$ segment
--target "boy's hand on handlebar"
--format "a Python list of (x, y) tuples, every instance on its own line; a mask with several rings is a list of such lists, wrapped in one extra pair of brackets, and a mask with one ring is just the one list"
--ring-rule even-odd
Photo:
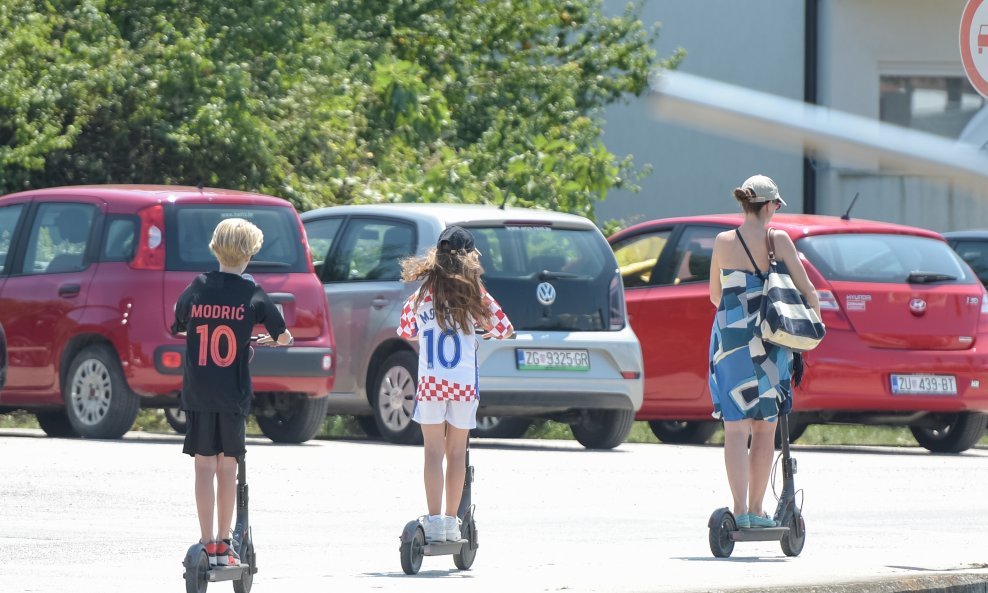
[(291, 346), (294, 342), (294, 337), (287, 331), (280, 335), (278, 340), (276, 340), (271, 336), (267, 334), (260, 334), (252, 339), (259, 345), (268, 346)]

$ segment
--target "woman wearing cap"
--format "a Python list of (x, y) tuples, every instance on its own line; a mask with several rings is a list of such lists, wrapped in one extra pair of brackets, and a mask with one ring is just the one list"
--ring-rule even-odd
[[(791, 409), (793, 358), (792, 351), (764, 342), (754, 336), (756, 315), (760, 305), (763, 283), (769, 269), (767, 241), (770, 221), (775, 212), (785, 204), (774, 181), (764, 175), (754, 175), (732, 193), (743, 209), (744, 220), (739, 228), (718, 234), (713, 248), (710, 278), (710, 297), (717, 310), (711, 334), (709, 387), (714, 406), (714, 417), (724, 420), (726, 469), (733, 498), (733, 511), (739, 528), (759, 528), (776, 526), (773, 519), (764, 512), (763, 503), (773, 459), (776, 421), (781, 408)], [(784, 262), (795, 284), (811, 306), (819, 312), (819, 301), (790, 237), (785, 232), (772, 233), (777, 259)]]
[[(496, 301), (487, 293), (480, 279), (483, 272), (472, 234), (461, 226), (449, 226), (442, 232), (435, 247), (422, 257), (404, 260), (402, 277), (405, 282), (422, 280), (422, 286), (405, 302), (398, 330), (400, 337), (419, 340), (418, 380), (413, 420), (421, 425), (425, 447), (424, 476), (428, 514), (423, 524), (427, 542), (459, 541), (461, 531), (457, 513), (464, 483), (466, 446), (469, 430), (476, 427), (476, 416), (479, 400), (477, 381), (478, 375), (476, 326), (484, 331), (483, 338), (505, 339), (513, 334), (513, 327)], [(446, 515), (440, 514), (444, 482), (446, 494)], [(447, 463), (445, 478), (442, 471), (444, 455)]]

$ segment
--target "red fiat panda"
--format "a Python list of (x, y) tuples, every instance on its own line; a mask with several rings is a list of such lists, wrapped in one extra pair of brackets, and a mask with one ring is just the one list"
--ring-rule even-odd
[(176, 298), (195, 276), (218, 266), (207, 245), (218, 221), (238, 216), (254, 222), (264, 233), (264, 245), (246, 269), (279, 306), (296, 341), (292, 348), (258, 348), (251, 364), (254, 392), (253, 410), (263, 434), (278, 442), (302, 442), (313, 437), (322, 424), (333, 382), (334, 353), (328, 307), (321, 284), (314, 275), (300, 219), (290, 202), (269, 196), (218, 189), (170, 186), (84, 186), (43, 189), (0, 197), (0, 322), (7, 332), (9, 365), (6, 385), (0, 397), (0, 411), (25, 410), (33, 412), (48, 435), (118, 438), (131, 428), (140, 407), (174, 407), (181, 387), (184, 340), (169, 334)]

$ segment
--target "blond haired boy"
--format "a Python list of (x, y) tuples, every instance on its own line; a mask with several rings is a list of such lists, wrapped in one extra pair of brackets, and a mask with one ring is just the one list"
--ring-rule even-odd
[[(199, 275), (183, 292), (176, 303), (172, 333), (187, 337), (181, 407), (187, 413), (188, 423), (183, 452), (195, 458), (195, 498), (203, 543), (212, 564), (235, 566), (240, 563), (239, 555), (231, 544), (230, 533), (236, 497), (237, 459), (245, 453), (245, 430), (252, 392), (249, 368), (252, 329), (257, 324), (263, 324), (269, 333), (258, 340), (259, 344), (291, 345), (293, 339), (280, 312), (262, 288), (242, 274), (263, 243), (263, 234), (257, 226), (242, 218), (230, 218), (219, 222), (208, 246), (219, 262), (219, 270)], [(213, 532), (214, 506), (218, 530)]]

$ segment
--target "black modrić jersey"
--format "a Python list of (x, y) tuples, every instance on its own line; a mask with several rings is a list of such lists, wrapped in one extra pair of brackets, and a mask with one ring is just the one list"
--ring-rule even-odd
[(213, 271), (199, 276), (183, 291), (176, 304), (172, 333), (187, 332), (181, 409), (199, 412), (226, 412), (248, 414), (252, 390), (252, 384), (249, 370), (251, 335), (254, 325), (263, 324), (270, 335), (275, 339), (287, 329), (280, 312), (262, 288), (250, 280), (235, 274)]

